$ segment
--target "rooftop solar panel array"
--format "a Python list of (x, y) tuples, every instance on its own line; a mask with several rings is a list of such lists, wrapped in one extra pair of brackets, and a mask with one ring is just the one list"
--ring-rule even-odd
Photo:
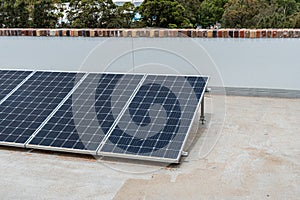
[(166, 162), (178, 162), (196, 112), (202, 100), (208, 77), (191, 76), (128, 74), (88, 73), (13, 71), (0, 70), (0, 145), (21, 146), (28, 148), (32, 148), (92, 154), (115, 157), (119, 157)]

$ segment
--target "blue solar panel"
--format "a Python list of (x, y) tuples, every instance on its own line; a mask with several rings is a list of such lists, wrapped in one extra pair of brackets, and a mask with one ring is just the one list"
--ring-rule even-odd
[(140, 159), (155, 160), (166, 162), (178, 162), (190, 129), (193, 119), (202, 99), (208, 79), (207, 77), (189, 76), (142, 75), (132, 74), (92, 74), (57, 72), (41, 72), (0, 70), (0, 144), (64, 151), (99, 154), (120, 157), (127, 157)]
[(112, 126), (135, 89), (143, 77), (143, 75), (105, 74), (89, 74), (71, 96), (60, 108), (31, 141), (27, 146), (29, 147), (61, 150), (68, 151), (77, 151), (88, 152), (96, 154), (96, 151), (101, 142)]
[(72, 90), (76, 76), (80, 76), (75, 73), (51, 72), (37, 72), (25, 82), (8, 98), (0, 105), (0, 143), (11, 143), (14, 145), (25, 143), (28, 139), (44, 121), (49, 115), (59, 104), (70, 91)]
[(1, 87), (0, 94), (0, 100), (2, 100), (7, 95), (15, 88), (28, 76), (33, 72), (31, 71), (14, 71), (4, 70), (0, 70), (0, 89)]
[(183, 76), (148, 75), (122, 116), (99, 151), (99, 155), (104, 155), (145, 159), (159, 160), (169, 162), (178, 161), (190, 128), (191, 124), (204, 93), (207, 81), (207, 77)]

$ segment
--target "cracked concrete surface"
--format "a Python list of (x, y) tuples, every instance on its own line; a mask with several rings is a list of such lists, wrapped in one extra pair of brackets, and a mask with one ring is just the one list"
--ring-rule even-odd
[[(0, 199), (123, 199), (272, 199), (300, 199), (300, 99), (269, 98), (228, 96), (226, 100), (226, 116), (224, 125), (219, 140), (211, 152), (205, 157), (200, 156), (199, 150), (205, 137), (209, 143), (210, 137), (206, 135), (209, 125), (202, 127), (198, 130), (199, 134), (190, 149), (190, 155), (182, 160), (182, 164), (169, 166), (113, 160), (97, 160), (92, 157), (41, 151), (32, 151), (14, 148), (0, 147), (0, 184)], [(208, 115), (213, 115), (212, 111), (208, 109)]]

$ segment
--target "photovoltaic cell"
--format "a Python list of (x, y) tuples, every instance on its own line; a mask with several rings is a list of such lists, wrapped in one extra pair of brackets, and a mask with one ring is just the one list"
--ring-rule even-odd
[(75, 73), (53, 72), (37, 72), (32, 76), (8, 98), (0, 106), (0, 142), (2, 143), (23, 144), (37, 129), (49, 115), (59, 104), (63, 99), (72, 89), (74, 85), (75, 77), (80, 76)]
[(16, 87), (29, 75), (33, 72), (31, 71), (16, 71), (4, 70), (0, 70), (0, 89), (1, 87), (0, 94), (0, 100), (2, 100), (7, 95)]
[(128, 100), (141, 80), (144, 75), (100, 74), (89, 74), (87, 77), (62, 106), (37, 134), (29, 144), (28, 147), (34, 147), (50, 149), (53, 148), (68, 151), (87, 151), (96, 154), (96, 150), (125, 105)]
[(195, 77), (152, 75), (148, 75), (129, 105), (128, 108), (122, 116), (104, 144), (98, 153), (102, 155), (125, 157), (154, 160), (169, 161), (178, 161), (180, 157), (183, 146), (186, 139), (193, 119), (202, 98), (206, 85), (207, 77)]

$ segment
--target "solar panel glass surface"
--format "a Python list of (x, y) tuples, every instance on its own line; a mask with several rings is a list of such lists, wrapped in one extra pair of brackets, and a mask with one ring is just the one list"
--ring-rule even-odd
[(170, 162), (178, 161), (195, 115), (202, 99), (208, 79), (207, 77), (191, 76), (120, 74), (115, 74), (51, 72), (9, 71), (0, 69), (0, 86), (4, 89), (0, 90), (0, 96), (3, 100), (0, 106), (0, 143), (18, 146), (23, 145), (27, 147), (76, 152), (80, 151), (84, 153), (89, 152), (96, 154), (120, 157), (127, 157), (139, 159), (156, 160)]
[(15, 88), (28, 76), (33, 72), (31, 71), (16, 71), (4, 70), (0, 70), (0, 89), (1, 87), (0, 94), (0, 100), (1, 100), (7, 95)]
[(49, 115), (59, 104), (68, 93), (70, 92), (74, 85), (76, 73), (50, 72), (36, 72), (8, 98), (0, 105), (0, 142), (19, 144), (24, 144), (27, 140), (37, 129)]
[(196, 111), (199, 105), (205, 89), (207, 78), (203, 77), (168, 76), (158, 75), (148, 75), (129, 105), (125, 112), (120, 119), (99, 152), (100, 155), (105, 155), (127, 157), (137, 158), (141, 159), (145, 158), (167, 160), (178, 160), (180, 156), (184, 142), (186, 139)]
[(96, 153), (96, 150), (105, 136), (108, 132), (133, 92), (141, 80), (143, 75), (106, 74), (89, 74), (71, 96), (37, 134), (29, 144), (30, 145), (37, 145), (44, 148), (58, 148), (67, 149), (67, 151), (77, 150), (90, 151)]

